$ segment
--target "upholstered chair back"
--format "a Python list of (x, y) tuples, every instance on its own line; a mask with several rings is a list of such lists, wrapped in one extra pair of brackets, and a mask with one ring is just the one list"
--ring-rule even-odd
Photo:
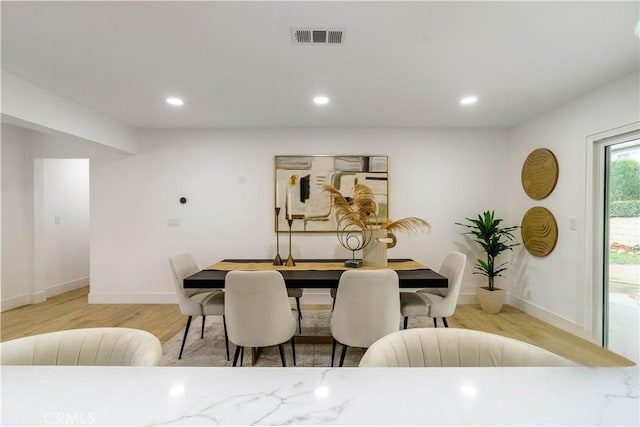
[(198, 290), (188, 290), (184, 289), (183, 284), (184, 279), (200, 271), (198, 266), (190, 253), (186, 252), (179, 252), (170, 255), (169, 259), (174, 275), (174, 283), (177, 297), (181, 312), (186, 315), (197, 316), (202, 315), (202, 307), (199, 301), (189, 298), (198, 293)]
[(444, 298), (440, 301), (432, 303), (429, 312), (429, 316), (433, 318), (442, 317), (448, 317), (454, 314), (462, 284), (462, 279), (466, 262), (466, 255), (456, 251), (447, 254), (438, 272), (442, 275), (448, 278), (449, 288), (441, 290)]
[(226, 274), (225, 283), (225, 313), (229, 339), (236, 345), (244, 347), (264, 347), (280, 344), (287, 341), (295, 334), (296, 322), (292, 314), (283, 276), (277, 271), (232, 271)]
[(0, 352), (2, 365), (41, 365), (106, 366), (158, 366), (162, 353), (161, 343), (155, 336), (148, 332), (142, 330), (126, 328), (88, 328), (53, 332), (11, 340), (0, 344)]
[(399, 280), (396, 272), (389, 269), (381, 270), (348, 270), (341, 274), (336, 295), (335, 304), (331, 320), (331, 331), (334, 338), (339, 342), (348, 346), (366, 348), (382, 337), (399, 329), (400, 312), (399, 293)]
[(379, 340), (370, 347), (360, 361), (360, 367), (492, 367), (505, 366), (509, 367), (522, 366), (576, 366), (573, 362), (546, 350), (524, 342), (480, 331), (454, 328), (412, 328), (393, 333)]

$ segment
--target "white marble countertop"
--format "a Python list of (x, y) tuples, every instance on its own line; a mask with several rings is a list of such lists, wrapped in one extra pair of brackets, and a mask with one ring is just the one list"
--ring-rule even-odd
[(584, 426), (595, 425), (640, 426), (639, 367), (625, 368), (258, 368), (188, 368), (166, 367), (151, 368), (77, 367), (5, 367), (0, 369), (2, 376), (2, 425), (93, 425), (98, 426), (141, 425), (475, 425), (577, 425)]

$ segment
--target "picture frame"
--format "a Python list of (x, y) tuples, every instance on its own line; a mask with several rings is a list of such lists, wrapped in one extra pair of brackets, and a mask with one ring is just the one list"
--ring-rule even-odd
[(280, 213), (277, 217), (276, 231), (283, 232), (288, 231), (287, 217), (293, 219), (291, 230), (295, 232), (336, 232), (337, 224), (331, 205), (331, 199), (328, 193), (323, 190), (323, 184), (330, 184), (340, 191), (348, 200), (356, 182), (365, 184), (373, 190), (377, 204), (376, 223), (382, 223), (389, 218), (388, 195), (388, 156), (380, 155), (276, 155), (274, 165), (274, 208), (280, 208)]

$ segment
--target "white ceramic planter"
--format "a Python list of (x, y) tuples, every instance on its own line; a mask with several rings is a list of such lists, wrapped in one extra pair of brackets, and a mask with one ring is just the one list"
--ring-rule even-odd
[(487, 288), (483, 287), (479, 287), (476, 292), (479, 303), (483, 311), (490, 314), (494, 314), (500, 312), (504, 303), (506, 294), (505, 290), (496, 288), (492, 292)]

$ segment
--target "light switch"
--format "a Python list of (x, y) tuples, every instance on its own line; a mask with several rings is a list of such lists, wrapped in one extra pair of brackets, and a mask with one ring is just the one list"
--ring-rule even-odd
[(168, 227), (179, 227), (179, 219), (177, 218), (169, 218), (167, 223)]
[(572, 230), (576, 230), (577, 228), (577, 218), (575, 217), (570, 217), (569, 220), (569, 229)]
[(60, 223), (60, 216), (56, 216), (58, 215), (54, 216), (54, 223), (55, 225), (59, 225)]

